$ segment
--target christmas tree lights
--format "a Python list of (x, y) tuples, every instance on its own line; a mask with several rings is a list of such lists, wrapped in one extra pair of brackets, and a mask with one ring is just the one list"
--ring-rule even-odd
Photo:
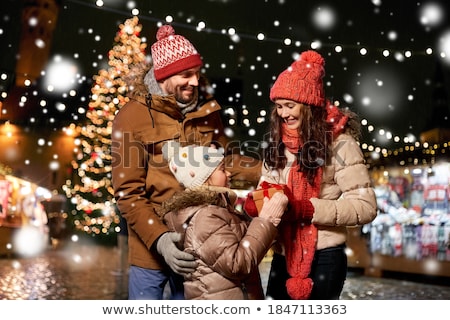
[(115, 44), (108, 54), (109, 60), (109, 70), (101, 70), (94, 78), (95, 82), (91, 89), (91, 99), (84, 123), (74, 127), (78, 135), (75, 141), (74, 158), (72, 162), (72, 179), (67, 180), (63, 189), (69, 201), (69, 219), (75, 229), (95, 237), (104, 237), (108, 238), (120, 231), (118, 226), (120, 218), (116, 209), (111, 181), (112, 159), (110, 150), (112, 125), (115, 114), (128, 100), (126, 93), (130, 90), (124, 80), (132, 67), (146, 60), (146, 44), (139, 36), (142, 28), (137, 17), (133, 17), (121, 24), (114, 40)]

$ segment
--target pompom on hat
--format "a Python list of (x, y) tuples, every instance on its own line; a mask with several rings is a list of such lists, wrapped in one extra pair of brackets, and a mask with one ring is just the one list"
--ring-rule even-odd
[(170, 170), (180, 184), (187, 188), (199, 187), (205, 183), (214, 171), (222, 162), (224, 158), (223, 152), (219, 149), (204, 146), (192, 145), (181, 147), (179, 143), (175, 141), (169, 141), (163, 145), (162, 152), (164, 157), (169, 163)]
[(276, 80), (270, 91), (270, 98), (273, 102), (277, 99), (286, 99), (291, 100), (308, 105), (323, 107), (325, 106), (325, 97), (322, 78), (326, 75), (324, 70), (325, 62), (322, 56), (314, 50), (309, 50), (304, 52), (300, 55), (299, 59), (293, 62), (291, 66), (280, 74)]
[(163, 80), (184, 70), (203, 65), (200, 55), (190, 41), (180, 35), (175, 34), (175, 31), (171, 25), (163, 25), (158, 30), (156, 36), (157, 41), (151, 46), (151, 54), (153, 61), (154, 74), (157, 81)]

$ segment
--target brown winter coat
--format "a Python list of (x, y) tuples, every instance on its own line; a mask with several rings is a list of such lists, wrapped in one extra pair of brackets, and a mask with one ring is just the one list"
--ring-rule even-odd
[[(312, 198), (311, 201), (314, 207), (314, 213), (312, 221), (318, 229), (318, 235), (317, 250), (335, 246), (345, 243), (347, 236), (347, 227), (370, 223), (377, 215), (376, 199), (364, 158), (359, 145), (351, 135), (343, 133), (336, 138), (333, 145), (333, 153), (331, 161), (324, 167), (319, 198)], [(261, 179), (269, 182), (286, 184), (289, 174), (290, 166), (286, 166), (276, 178), (264, 165)], [(290, 164), (295, 160), (295, 156), (286, 149), (285, 154)], [(276, 248), (277, 252), (281, 248)]]
[(264, 256), (270, 247), (277, 233), (277, 229), (269, 220), (257, 217), (250, 221), (248, 216), (234, 210), (233, 204), (236, 196), (229, 188), (203, 187), (178, 193), (164, 205), (165, 214), (164, 219), (169, 227), (183, 235), (183, 246), (185, 251), (194, 255), (199, 265), (194, 273), (188, 276), (184, 283), (185, 299), (227, 300), (236, 299), (264, 299), (258, 266)]
[(165, 267), (162, 257), (157, 253), (154, 244), (156, 239), (168, 230), (155, 211), (162, 203), (176, 192), (182, 189), (168, 168), (167, 161), (163, 159), (161, 150), (164, 142), (174, 139), (179, 141), (183, 145), (192, 144), (205, 145), (209, 146), (213, 141), (218, 141), (222, 146), (226, 144), (224, 137), (219, 104), (214, 100), (203, 101), (200, 107), (195, 111), (187, 113), (185, 116), (181, 113), (174, 96), (165, 96), (151, 95), (148, 104), (143, 94), (132, 99), (120, 109), (113, 122), (112, 145), (113, 168), (112, 175), (115, 196), (119, 210), (127, 222), (129, 235), (129, 262), (133, 265), (144, 268), (155, 269), (161, 269)]

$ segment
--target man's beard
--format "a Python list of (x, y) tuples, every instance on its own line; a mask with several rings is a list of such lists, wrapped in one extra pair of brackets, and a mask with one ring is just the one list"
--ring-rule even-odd
[(177, 91), (175, 95), (175, 98), (179, 103), (184, 104), (190, 104), (196, 97), (197, 96), (196, 93), (197, 88), (195, 87), (193, 87), (191, 96), (189, 98), (185, 98), (182, 92), (182, 90), (185, 88), (180, 88), (180, 91)]
[(192, 96), (187, 102), (182, 102), (187, 100), (188, 99), (183, 99), (179, 97), (178, 98), (176, 94), (175, 96), (178, 105), (182, 113), (185, 114), (189, 112), (190, 112), (196, 108), (198, 101), (198, 88), (196, 87), (194, 87), (193, 95)]

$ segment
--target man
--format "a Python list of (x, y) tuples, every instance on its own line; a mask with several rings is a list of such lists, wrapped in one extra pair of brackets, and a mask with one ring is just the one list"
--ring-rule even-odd
[[(182, 188), (175, 179), (162, 155), (162, 145), (169, 140), (177, 140), (182, 146), (193, 144), (208, 146), (214, 144), (225, 148), (227, 143), (220, 114), (220, 106), (207, 91), (199, 74), (203, 64), (200, 55), (191, 43), (181, 35), (177, 35), (171, 26), (165, 24), (157, 31), (157, 40), (151, 47), (153, 64), (144, 77), (135, 77), (130, 102), (123, 106), (116, 116), (113, 124), (112, 143), (113, 166), (112, 177), (115, 195), (119, 209), (128, 224), (129, 242), (129, 299), (162, 299), (165, 285), (169, 281), (173, 299), (183, 299), (183, 286), (179, 276), (192, 272), (196, 266), (193, 256), (178, 249), (176, 245), (180, 235), (170, 231), (157, 214), (156, 209), (167, 199)], [(258, 176), (259, 169), (258, 160), (244, 164), (234, 156), (230, 162), (243, 166), (247, 165), (252, 177)]]

